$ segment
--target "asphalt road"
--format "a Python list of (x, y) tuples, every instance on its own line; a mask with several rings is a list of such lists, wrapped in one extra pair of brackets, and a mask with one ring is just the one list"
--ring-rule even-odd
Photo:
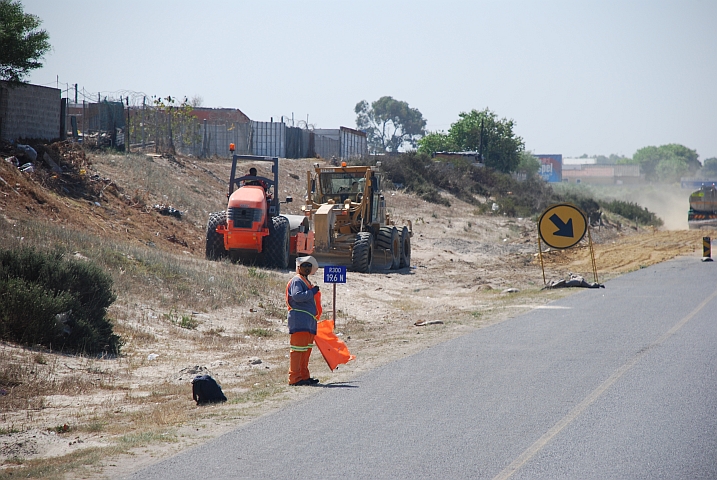
[(431, 348), (358, 377), (352, 383), (325, 385), (317, 394), (213, 440), (134, 474), (131, 478), (143, 479), (326, 478), (397, 479), (407, 478), (566, 479), (717, 478), (717, 263), (703, 263), (694, 257), (678, 259), (628, 274), (606, 283), (606, 289), (586, 290), (539, 309)]

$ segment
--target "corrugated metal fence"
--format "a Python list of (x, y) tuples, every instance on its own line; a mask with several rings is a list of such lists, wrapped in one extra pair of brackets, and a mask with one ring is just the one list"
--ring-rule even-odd
[(229, 143), (235, 143), (235, 153), (263, 156), (275, 156), (283, 158), (305, 158), (320, 157), (326, 159), (333, 157), (344, 159), (368, 156), (368, 151), (365, 133), (343, 127), (336, 129), (308, 130), (289, 126), (280, 122), (252, 122), (228, 125), (224, 124), (214, 124), (205, 122), (197, 126), (197, 133), (190, 136), (193, 140), (189, 145), (185, 142), (176, 149), (183, 153), (199, 156), (229, 156)]
[[(235, 144), (235, 153), (286, 158), (307, 158), (320, 157), (326, 159), (334, 157), (345, 159), (368, 156), (366, 133), (345, 127), (338, 129), (319, 129), (311, 130), (288, 126), (283, 122), (265, 122), (251, 121), (245, 123), (222, 120), (197, 122), (196, 117), (177, 115), (175, 111), (163, 111), (159, 109), (142, 107), (128, 112), (130, 126), (129, 131), (131, 148), (154, 148), (156, 152), (175, 151), (179, 153), (201, 157), (219, 156), (230, 157), (229, 144)], [(110, 118), (107, 114), (115, 111), (109, 108), (116, 105), (104, 103), (97, 106), (98, 113), (92, 110), (95, 106), (89, 108), (88, 127), (92, 128), (96, 120)], [(124, 126), (121, 103), (116, 106), (118, 112), (116, 125)]]
[(367, 137), (365, 133), (345, 127), (341, 127), (339, 133), (340, 131), (340, 158), (345, 159), (358, 157), (362, 158), (366, 156), (368, 151), (367, 144)]
[(247, 123), (219, 124), (212, 124), (205, 121), (198, 125), (198, 134), (193, 136), (195, 140), (186, 150), (183, 148), (182, 153), (195, 155), (200, 157), (221, 156), (225, 156), (229, 155), (229, 146), (231, 143), (235, 144), (236, 153), (241, 154), (249, 154), (251, 151), (251, 144), (252, 132), (251, 125)]

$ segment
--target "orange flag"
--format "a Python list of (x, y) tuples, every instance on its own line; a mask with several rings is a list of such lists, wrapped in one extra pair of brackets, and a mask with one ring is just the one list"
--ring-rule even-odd
[(340, 364), (344, 364), (356, 358), (350, 354), (349, 350), (345, 343), (337, 337), (334, 331), (334, 320), (325, 320), (317, 323), (317, 333), (313, 341), (319, 349), (326, 361), (329, 367), (332, 371)]

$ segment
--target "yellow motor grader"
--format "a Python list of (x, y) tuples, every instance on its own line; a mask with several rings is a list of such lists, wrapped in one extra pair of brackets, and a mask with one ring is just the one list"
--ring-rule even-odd
[(307, 171), (307, 198), (302, 210), (309, 219), (314, 236), (314, 256), (321, 265), (343, 265), (354, 271), (366, 273), (374, 269), (400, 269), (410, 266), (412, 229), (410, 224), (399, 228), (394, 225), (386, 211), (385, 199), (381, 189), (383, 179), (378, 167), (366, 166), (348, 166), (343, 162), (341, 166), (323, 167), (316, 164), (314, 170)]

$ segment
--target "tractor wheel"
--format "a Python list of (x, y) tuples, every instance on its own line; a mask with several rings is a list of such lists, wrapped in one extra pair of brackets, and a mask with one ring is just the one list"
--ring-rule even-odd
[(269, 235), (266, 239), (266, 249), (265, 256), (268, 265), (281, 269), (287, 269), (289, 264), (290, 250), (290, 226), (289, 221), (286, 217), (280, 216), (276, 216), (272, 218), (269, 230)]
[(226, 211), (221, 212), (215, 212), (210, 214), (207, 227), (206, 238), (206, 258), (209, 260), (219, 260), (227, 255), (224, 245), (224, 236), (215, 230), (218, 226), (227, 224), (226, 215)]
[(411, 255), (411, 240), (410, 233), (408, 227), (404, 226), (401, 233), (400, 238), (401, 246), (400, 263), (399, 268), (410, 267)]
[(357, 234), (352, 251), (352, 270), (362, 273), (368, 273), (370, 269), (373, 250), (373, 235), (369, 232), (361, 232)]
[(376, 242), (378, 247), (383, 249), (389, 252), (391, 259), (390, 269), (396, 269), (400, 266), (401, 244), (399, 234), (395, 227), (381, 227)]

